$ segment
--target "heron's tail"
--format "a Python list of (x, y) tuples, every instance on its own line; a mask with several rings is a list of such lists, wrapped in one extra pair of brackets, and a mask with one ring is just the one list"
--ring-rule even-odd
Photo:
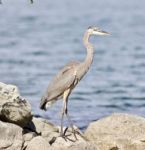
[(40, 109), (47, 111), (45, 110), (47, 110), (46, 106), (47, 102), (47, 98), (45, 98), (44, 95), (41, 99), (40, 105)]
[(40, 106), (40, 110), (41, 109), (46, 111), (49, 107), (51, 107), (54, 102), (55, 104), (55, 100), (48, 100), (44, 95), (41, 100)]

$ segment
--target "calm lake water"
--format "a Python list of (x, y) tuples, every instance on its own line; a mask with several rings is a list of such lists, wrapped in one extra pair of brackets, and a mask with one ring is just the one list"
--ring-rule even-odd
[(68, 62), (72, 60), (78, 60), (82, 61), (85, 57), (86, 51), (82, 43), (82, 39), (84, 32), (88, 26), (95, 25), (111, 33), (113, 35), (106, 37), (92, 37), (90, 41), (94, 44), (95, 50), (95, 54), (94, 61), (89, 72), (78, 85), (71, 95), (69, 101), (69, 112), (74, 123), (81, 128), (84, 128), (92, 121), (113, 113), (114, 112), (126, 112), (145, 116), (145, 1), (143, 0), (138, 1), (134, 0), (129, 0), (125, 1), (119, 0), (100, 0), (102, 1), (92, 0), (87, 1), (81, 0), (72, 0), (74, 1), (64, 0), (59, 1), (55, 0), (51, 1), (47, 0), (38, 0), (32, 5), (30, 5), (28, 0), (18, 1), (20, 0), (7, 1), (9, 0), (3, 0), (3, 5), (0, 5), (0, 81), (5, 83), (17, 85), (20, 89), (22, 96), (28, 99), (32, 105), (32, 109), (35, 115), (39, 115), (49, 119), (56, 124), (60, 124), (60, 110), (62, 105), (61, 100), (45, 113), (39, 109), (39, 103), (42, 95), (46, 89), (49, 82), (59, 69), (63, 67)]

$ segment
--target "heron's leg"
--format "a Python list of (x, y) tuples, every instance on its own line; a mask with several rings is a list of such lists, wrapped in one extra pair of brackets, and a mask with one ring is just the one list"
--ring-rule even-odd
[(61, 121), (61, 130), (60, 134), (62, 137), (63, 133), (63, 122), (64, 114), (62, 112)]
[[(76, 140), (77, 140), (76, 133), (75, 129), (74, 129), (72, 120), (71, 120), (69, 115), (68, 112), (67, 106), (68, 102), (68, 98), (70, 94), (70, 89), (68, 89), (68, 90), (64, 92), (64, 107), (65, 105), (64, 109), (64, 113), (65, 113), (69, 123), (72, 129), (72, 131)], [(65, 133), (64, 132), (64, 134), (65, 134)]]
[(63, 124), (64, 114), (66, 114), (67, 110), (67, 103), (68, 97), (70, 93), (70, 89), (69, 89), (65, 91), (63, 95), (63, 106), (62, 110), (61, 123), (61, 129), (60, 136), (64, 136), (63, 129)]
[(64, 107), (65, 109), (65, 103), (63, 101), (63, 107), (61, 117), (61, 127), (60, 136), (61, 136), (65, 135), (63, 133), (63, 122), (65, 111)]
[(67, 118), (72, 129), (72, 133), (73, 133), (76, 140), (77, 140), (76, 133), (76, 132), (73, 126), (73, 123), (69, 115), (67, 109), (65, 113), (67, 117)]

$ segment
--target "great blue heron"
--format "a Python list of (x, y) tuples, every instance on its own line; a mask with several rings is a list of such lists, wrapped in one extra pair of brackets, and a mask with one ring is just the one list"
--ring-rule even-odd
[(63, 98), (63, 106), (61, 120), (61, 130), (60, 135), (63, 136), (64, 136), (65, 133), (63, 133), (63, 122), (64, 114), (66, 115), (74, 133), (75, 136), (75, 131), (73, 127), (73, 125), (68, 114), (67, 107), (68, 102), (68, 98), (72, 91), (78, 83), (87, 72), (92, 64), (94, 52), (93, 46), (89, 41), (90, 36), (93, 35), (109, 35), (109, 33), (101, 30), (99, 28), (95, 27), (89, 27), (85, 33), (83, 39), (84, 46), (86, 47), (87, 51), (87, 55), (84, 61), (83, 62), (79, 62), (75, 61), (69, 63), (62, 69), (57, 74), (50, 83), (46, 92), (42, 98), (41, 100), (40, 107), (43, 110), (47, 110), (48, 107), (58, 100)]

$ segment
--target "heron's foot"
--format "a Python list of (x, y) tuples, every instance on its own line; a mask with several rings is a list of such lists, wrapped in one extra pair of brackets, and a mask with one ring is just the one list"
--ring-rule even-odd
[(74, 142), (76, 141), (70, 138), (69, 137), (73, 134), (69, 133), (71, 134), (66, 134), (66, 133), (68, 129), (68, 127), (66, 127), (63, 133), (62, 131), (60, 134), (60, 138), (61, 136), (67, 143), (67, 139), (68, 140), (72, 142)]
[(63, 135), (65, 134), (60, 134), (59, 138), (60, 137), (62, 137), (67, 143), (67, 140), (74, 142), (76, 142), (68, 137), (71, 136), (71, 134)]
[(76, 141), (78, 140), (77, 135), (80, 135), (79, 131), (78, 131), (73, 128), (72, 132)]
[[(66, 134), (68, 129), (70, 128), (66, 127), (63, 133), (62, 131), (60, 134), (60, 136), (66, 140), (67, 142), (67, 139), (73, 142), (77, 141), (78, 140), (77, 135), (81, 136), (82, 138), (83, 136), (77, 129), (75, 130), (72, 126), (72, 133), (68, 134)], [(73, 133), (75, 140), (70, 139), (69, 137), (72, 136)]]

